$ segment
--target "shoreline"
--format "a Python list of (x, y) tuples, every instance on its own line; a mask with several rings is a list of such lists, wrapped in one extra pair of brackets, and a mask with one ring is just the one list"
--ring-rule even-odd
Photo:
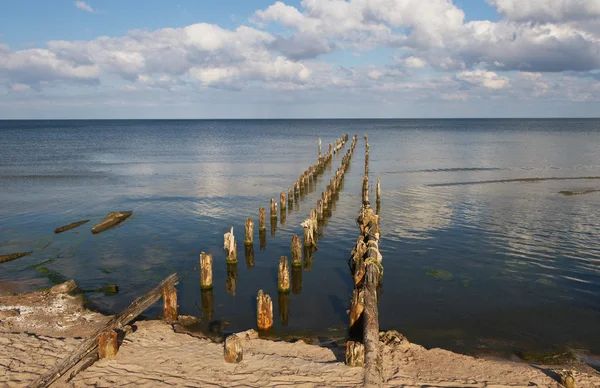
[[(108, 382), (115, 386), (276, 386), (291, 384), (305, 386), (362, 386), (363, 368), (348, 368), (343, 362), (344, 354), (342, 344), (334, 340), (314, 345), (301, 338), (294, 342), (259, 334), (252, 329), (241, 333), (245, 359), (239, 364), (226, 364), (223, 360), (223, 346), (220, 340), (186, 329), (198, 319), (182, 316), (179, 324), (170, 325), (159, 320), (143, 320), (132, 322), (133, 332), (125, 337), (116, 358), (112, 360), (100, 360), (78, 375), (71, 381), (60, 380), (53, 386), (85, 387)], [(15, 295), (0, 292), (0, 371), (0, 383), (10, 387), (26, 386), (76, 346), (83, 339), (104, 324), (109, 317), (83, 307), (84, 297), (68, 294), (63, 284), (47, 290)], [(382, 336), (382, 357), (385, 386), (426, 387), (523, 387), (527, 386), (562, 387), (557, 381), (559, 371), (566, 369), (574, 370), (579, 387), (600, 387), (600, 374), (580, 360), (573, 360), (564, 365), (540, 365), (501, 359), (477, 358), (439, 349), (426, 349), (410, 342), (399, 333), (391, 331)]]

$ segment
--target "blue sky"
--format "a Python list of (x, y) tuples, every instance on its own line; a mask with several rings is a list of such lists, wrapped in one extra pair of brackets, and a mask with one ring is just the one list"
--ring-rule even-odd
[(292, 117), (517, 117), (596, 116), (600, 101), (600, 6), (597, 0), (401, 0), (207, 1), (63, 1), (17, 0), (0, 2), (0, 118), (139, 118)]

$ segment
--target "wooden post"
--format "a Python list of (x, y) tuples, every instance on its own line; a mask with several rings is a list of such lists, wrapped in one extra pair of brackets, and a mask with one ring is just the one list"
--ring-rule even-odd
[(177, 295), (175, 287), (172, 283), (168, 283), (162, 290), (163, 308), (164, 314), (164, 319), (168, 322), (174, 322), (178, 320), (178, 312)]
[(230, 363), (240, 363), (243, 359), (243, 352), (242, 341), (237, 335), (233, 334), (225, 338), (224, 345), (224, 358), (225, 362)]
[(363, 336), (363, 340), (365, 348), (365, 373), (364, 380), (365, 386), (381, 386), (382, 382), (382, 368), (379, 349), (379, 330), (377, 300), (377, 287), (379, 280), (379, 270), (375, 264), (369, 263), (366, 266), (366, 271), (365, 280), (363, 288), (364, 292), (364, 300), (363, 321), (364, 327)]
[(246, 245), (245, 248), (245, 258), (248, 270), (249, 269), (254, 267), (254, 246), (252, 245)]
[(366, 173), (363, 178), (362, 197), (363, 205), (366, 204), (368, 204), (369, 200), (368, 193), (368, 176)]
[(293, 266), (291, 271), (292, 273), (291, 279), (292, 285), (292, 293), (296, 295), (300, 293), (302, 288), (302, 268), (300, 267), (295, 267)]
[(213, 261), (212, 254), (207, 254), (201, 251), (200, 258), (201, 284), (201, 289), (211, 289), (213, 285), (212, 278), (212, 267)]
[(224, 248), (227, 252), (227, 256), (226, 263), (237, 263), (237, 248), (233, 231), (233, 227), (231, 227), (230, 232), (224, 234)]
[(376, 201), (379, 202), (381, 201), (381, 181), (379, 175), (377, 180), (376, 195)]
[(290, 209), (291, 211), (291, 206), (293, 203), (294, 199), (293, 192), (291, 187), (288, 187), (288, 194), (287, 198), (288, 200), (288, 204), (290, 205)]
[(365, 352), (363, 344), (359, 342), (353, 341), (347, 341), (346, 348), (346, 365), (352, 367), (362, 367), (364, 364)]
[(318, 200), (317, 211), (317, 217), (318, 221), (321, 221), (323, 218), (323, 200), (321, 199)]
[(247, 218), (245, 222), (245, 235), (244, 244), (247, 245), (253, 245), (254, 224), (254, 222), (252, 218)]
[(349, 319), (350, 323), (349, 328), (349, 338), (357, 339), (361, 339), (363, 335), (363, 324), (362, 315), (364, 308), (364, 294), (360, 289), (354, 288), (353, 293), (351, 301)]
[(266, 212), (265, 208), (261, 207), (259, 210), (259, 231), (262, 230), (266, 230)]
[(271, 298), (268, 294), (264, 294), (263, 290), (259, 290), (257, 297), (257, 324), (258, 330), (267, 330), (273, 327), (273, 304)]
[(270, 216), (273, 220), (273, 218), (277, 218), (277, 210), (276, 212), (277, 207), (276, 203), (274, 199), (275, 198), (271, 198), (270, 211)]
[(213, 314), (214, 310), (214, 301), (213, 290), (211, 289), (209, 290), (201, 290), (201, 302), (202, 314), (204, 318), (208, 322), (212, 321)]
[(113, 329), (113, 330), (106, 331), (100, 334), (98, 340), (98, 359), (113, 359), (116, 355), (118, 351), (118, 343), (117, 339), (118, 335), (117, 331)]
[(290, 296), (289, 292), (278, 292), (278, 306), (279, 316), (280, 322), (282, 326), (287, 326), (289, 321), (289, 314)]
[(304, 231), (304, 246), (316, 246), (316, 244), (314, 238), (314, 230), (315, 230), (311, 219), (307, 219), (300, 225), (303, 227)]
[(226, 288), (226, 292), (230, 293), (233, 296), (235, 296), (237, 277), (238, 277), (237, 272), (237, 264), (233, 263), (235, 264), (227, 264), (227, 271)]
[(313, 232), (316, 226), (318, 222), (317, 211), (316, 209), (310, 209), (310, 217), (313, 224)]
[(291, 245), (292, 257), (292, 267), (298, 267), (302, 266), (302, 248), (299, 236), (293, 234), (292, 239)]
[(300, 194), (300, 185), (298, 181), (295, 181), (294, 184), (294, 196), (296, 201), (299, 196)]
[(319, 137), (318, 142), (319, 146), (318, 147), (318, 155), (319, 159), (321, 158), (322, 154), (322, 142), (321, 137)]
[(326, 192), (322, 192), (322, 199), (323, 215), (325, 215), (328, 207), (327, 193)]
[(280, 207), (281, 211), (285, 211), (287, 207), (286, 194), (285, 192), (281, 192), (280, 195)]
[(281, 293), (288, 293), (290, 290), (290, 278), (288, 258), (285, 256), (281, 256), (278, 271), (278, 291)]

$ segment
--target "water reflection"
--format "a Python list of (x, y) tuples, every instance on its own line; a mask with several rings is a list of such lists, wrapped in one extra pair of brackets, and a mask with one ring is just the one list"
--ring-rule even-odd
[(306, 271), (310, 271), (313, 267), (313, 255), (315, 251), (313, 247), (314, 246), (304, 246), (303, 250), (304, 260), (303, 265), (303, 269)]
[(277, 233), (277, 218), (275, 217), (271, 217), (270, 220), (270, 231), (271, 237), (275, 237), (276, 231)]
[(201, 300), (202, 314), (206, 321), (212, 321), (214, 310), (214, 304), (213, 289), (207, 290), (201, 290)]
[(281, 210), (280, 208), (280, 221), (281, 225), (285, 225), (286, 221), (286, 210), (282, 208)]
[(292, 293), (296, 295), (300, 294), (300, 293), (302, 289), (302, 268), (293, 266), (291, 272)]
[(267, 238), (266, 234), (266, 230), (262, 229), (263, 230), (259, 230), (259, 249), (262, 250), (266, 250), (266, 242)]
[(290, 292), (278, 292), (278, 307), (280, 323), (283, 326), (287, 326), (289, 318), (290, 296)]
[(253, 268), (254, 266), (254, 248), (253, 244), (251, 245), (245, 245), (245, 249), (244, 249), (247, 268), (248, 269)]
[(235, 296), (236, 290), (236, 285), (238, 274), (237, 267), (237, 263), (229, 263), (228, 262), (227, 267), (227, 268), (226, 291), (234, 296)]

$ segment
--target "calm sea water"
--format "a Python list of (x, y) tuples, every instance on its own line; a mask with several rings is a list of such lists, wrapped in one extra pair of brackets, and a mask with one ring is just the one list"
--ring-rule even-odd
[[(0, 280), (18, 280), (22, 290), (51, 286), (53, 282), (72, 278), (86, 291), (116, 282), (121, 290), (112, 296), (96, 292), (86, 294), (101, 309), (118, 312), (172, 271), (180, 274), (179, 296), (180, 312), (201, 317), (229, 331), (255, 327), (255, 296), (260, 287), (274, 297), (277, 333), (343, 333), (352, 285), (346, 261), (359, 232), (355, 222), (359, 209), (364, 157), (363, 133), (368, 133), (371, 147), (370, 178), (381, 176), (383, 192), (381, 209), (382, 253), (386, 270), (380, 302), (381, 329), (398, 329), (414, 342), (468, 352), (497, 347), (534, 348), (568, 345), (600, 352), (600, 191), (600, 152), (600, 120), (254, 120), (250, 121), (0, 121), (0, 254), (33, 250), (33, 255), (0, 265)], [(258, 218), (258, 209), (289, 186), (317, 158), (317, 136), (327, 144), (344, 133), (359, 135), (359, 141), (334, 211), (319, 241), (319, 250), (301, 273), (301, 291), (281, 301), (277, 294), (277, 267), (280, 255), (290, 255), (291, 235), (303, 233), (300, 224), (306, 218), (341, 160), (335, 156), (332, 166), (278, 227), (273, 237), (269, 229), (263, 251), (255, 234), (254, 263), (246, 262), (242, 241), (245, 218)], [(198, 259), (201, 250), (215, 255), (213, 295), (200, 293)], [(135, 214), (119, 227), (94, 236), (89, 229), (110, 211), (133, 210)], [(233, 225), (238, 239), (238, 266), (226, 268), (222, 236)], [(52, 233), (56, 227), (89, 217), (91, 223), (59, 235)], [(278, 318), (284, 303), (289, 302), (289, 315), (285, 326)], [(588, 191), (585, 195), (562, 195), (561, 191)], [(160, 306), (154, 306), (147, 315), (160, 314)], [(549, 178), (545, 180), (525, 180), (521, 178)]]

